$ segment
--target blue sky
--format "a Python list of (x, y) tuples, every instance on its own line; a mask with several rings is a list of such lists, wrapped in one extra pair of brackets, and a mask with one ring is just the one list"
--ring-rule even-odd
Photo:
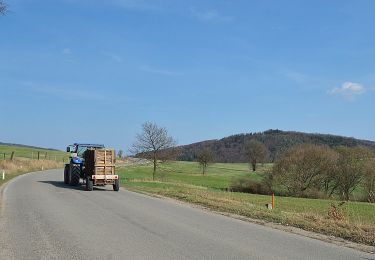
[(365, 139), (375, 140), (375, 28), (375, 1), (319, 1), (217, 0), (213, 1), (151, 0), (109, 0), (105, 1), (87, 0), (7, 0), (11, 11), (0, 20), (0, 141), (60, 148), (75, 141), (98, 142), (117, 148), (127, 150), (144, 121), (152, 121), (167, 128), (180, 144), (219, 138), (233, 134), (278, 129), (337, 134)]

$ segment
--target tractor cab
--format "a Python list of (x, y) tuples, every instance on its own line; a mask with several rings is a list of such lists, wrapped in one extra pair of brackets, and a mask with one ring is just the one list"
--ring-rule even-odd
[(97, 149), (101, 149), (105, 148), (104, 145), (100, 144), (90, 144), (74, 143), (73, 145), (69, 145), (67, 148), (67, 152), (71, 153), (71, 156), (69, 157), (73, 158), (77, 157), (82, 159), (83, 157), (84, 152), (88, 149), (92, 149), (90, 148)]

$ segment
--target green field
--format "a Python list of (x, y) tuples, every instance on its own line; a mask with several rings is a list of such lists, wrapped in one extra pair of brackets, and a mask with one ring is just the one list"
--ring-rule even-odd
[(4, 159), (4, 153), (6, 159), (10, 159), (12, 152), (15, 152), (14, 155), (15, 158), (22, 158), (37, 159), (38, 157), (38, 151), (40, 159), (46, 159), (51, 160), (62, 161), (64, 158), (65, 162), (69, 157), (69, 156), (66, 152), (54, 150), (42, 149), (33, 148), (16, 146), (0, 145), (0, 160)]
[[(233, 177), (249, 175), (256, 180), (261, 180), (262, 174), (271, 165), (260, 165), (257, 172), (253, 173), (249, 171), (248, 165), (239, 163), (235, 164), (231, 164), (217, 163), (210, 166), (205, 176), (202, 175), (200, 167), (197, 163), (189, 162), (172, 162), (160, 165), (156, 176), (157, 180), (160, 180), (164, 182), (169, 182), (201, 186), (213, 189), (226, 189)], [(131, 181), (139, 180), (143, 181), (152, 180), (152, 174), (150, 166), (138, 166), (136, 167), (128, 167), (124, 169), (120, 169), (123, 179)]]
[[(265, 208), (265, 203), (271, 203), (271, 196), (241, 193), (225, 192), (233, 178), (241, 176), (250, 176), (255, 180), (261, 180), (264, 172), (273, 165), (260, 166), (255, 173), (250, 172), (247, 164), (214, 164), (209, 167), (207, 175), (203, 176), (200, 172), (198, 164), (190, 162), (170, 162), (159, 166), (155, 182), (152, 181), (152, 165), (136, 166), (130, 166), (118, 169), (122, 184), (125, 188), (135, 191), (157, 194), (201, 205), (219, 211), (238, 214), (249, 217), (298, 227), (344, 238), (368, 244), (375, 245), (375, 204), (356, 202), (348, 202), (338, 207), (339, 201), (330, 200), (283, 197), (276, 197), (276, 208), (271, 211)], [(332, 203), (336, 205), (343, 218), (339, 219), (333, 219), (328, 216)]]

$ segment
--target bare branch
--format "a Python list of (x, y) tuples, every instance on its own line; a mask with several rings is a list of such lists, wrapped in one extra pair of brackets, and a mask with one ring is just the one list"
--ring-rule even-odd
[(206, 148), (202, 150), (197, 154), (197, 158), (198, 162), (202, 168), (202, 175), (205, 175), (206, 171), (207, 168), (212, 161), (213, 160), (213, 156), (211, 151), (208, 149)]
[(7, 4), (0, 0), (0, 15), (5, 15), (8, 9), (8, 8)]
[(162, 152), (165, 150), (173, 147), (176, 145), (176, 141), (169, 135), (167, 129), (163, 127), (158, 127), (155, 123), (147, 122), (142, 125), (142, 133), (137, 134), (136, 139), (130, 151), (135, 154), (139, 156), (146, 157), (153, 160), (154, 168), (153, 175), (153, 179), (155, 178), (155, 174), (158, 160), (166, 160), (165, 156), (170, 153)]

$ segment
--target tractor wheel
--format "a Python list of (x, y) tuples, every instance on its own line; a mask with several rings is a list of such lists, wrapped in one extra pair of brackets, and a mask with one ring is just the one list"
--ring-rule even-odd
[(73, 165), (71, 168), (70, 184), (74, 186), (77, 186), (79, 184), (80, 180), (80, 171), (81, 173), (80, 166), (78, 165)]
[(113, 190), (115, 191), (119, 191), (119, 179), (116, 179), (114, 184), (113, 185)]
[(91, 178), (87, 177), (86, 178), (86, 190), (88, 191), (92, 191), (93, 189), (93, 181), (89, 179)]
[(65, 184), (69, 184), (69, 165), (65, 165), (64, 172), (64, 182)]

